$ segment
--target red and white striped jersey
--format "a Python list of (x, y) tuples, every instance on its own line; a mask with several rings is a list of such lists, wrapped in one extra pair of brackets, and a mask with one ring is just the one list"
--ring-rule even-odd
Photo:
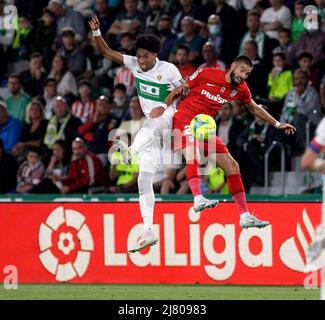
[(121, 67), (117, 72), (116, 76), (114, 78), (114, 85), (121, 83), (125, 85), (127, 89), (127, 95), (130, 96), (135, 87), (135, 80), (133, 75), (131, 71), (128, 69), (124, 67)]
[(96, 110), (96, 100), (90, 100), (86, 103), (85, 104), (80, 101), (82, 100), (78, 100), (74, 102), (72, 106), (72, 113), (75, 117), (79, 118), (82, 122), (83, 123), (85, 123), (92, 119), (93, 116)]

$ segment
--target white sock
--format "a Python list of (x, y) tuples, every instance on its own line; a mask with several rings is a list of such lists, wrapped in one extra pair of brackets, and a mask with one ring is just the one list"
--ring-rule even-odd
[(153, 174), (148, 172), (140, 172), (138, 179), (139, 199), (140, 209), (144, 225), (144, 233), (153, 229), (153, 219), (155, 199), (153, 189), (153, 185), (152, 181), (153, 177)]
[(203, 195), (196, 195), (198, 196), (194, 196), (194, 202), (199, 202), (203, 201), (204, 197)]
[(144, 145), (148, 144), (154, 137), (154, 129), (146, 127), (142, 127), (136, 135), (136, 136), (133, 142), (130, 147), (130, 152), (132, 157), (135, 153), (138, 153)]
[(240, 219), (244, 219), (249, 217), (252, 215), (248, 212), (246, 212), (241, 214), (240, 215)]

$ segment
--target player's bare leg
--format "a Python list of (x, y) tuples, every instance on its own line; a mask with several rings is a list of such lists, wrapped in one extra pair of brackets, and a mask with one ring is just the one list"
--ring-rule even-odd
[(246, 200), (246, 196), (245, 192), (241, 178), (239, 166), (232, 156), (228, 153), (215, 153), (215, 159), (218, 165), (225, 171), (227, 179), (229, 190), (233, 197), (235, 204), (236, 204), (240, 214), (240, 226), (243, 228), (249, 228), (254, 227), (261, 228), (266, 227), (270, 223), (267, 221), (262, 221), (256, 218), (254, 215), (250, 214), (248, 208)]
[(202, 195), (201, 188), (201, 178), (199, 172), (199, 153), (195, 150), (194, 146), (190, 144), (185, 148), (183, 150), (183, 154), (186, 160), (186, 175), (189, 186), (194, 197), (194, 206), (193, 208), (195, 212), (200, 212), (208, 208), (213, 208), (219, 204), (219, 201), (215, 199), (211, 200), (207, 199)]

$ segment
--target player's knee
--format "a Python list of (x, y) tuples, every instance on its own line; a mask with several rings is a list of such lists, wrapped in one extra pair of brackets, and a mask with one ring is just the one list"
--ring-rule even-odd
[(238, 163), (236, 161), (232, 159), (228, 164), (226, 170), (225, 170), (227, 175), (235, 174), (240, 173), (240, 169)]

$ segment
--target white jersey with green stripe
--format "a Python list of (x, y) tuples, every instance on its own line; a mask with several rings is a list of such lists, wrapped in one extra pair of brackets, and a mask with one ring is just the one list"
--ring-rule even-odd
[[(176, 66), (174, 64), (157, 59), (154, 67), (147, 71), (142, 71), (135, 56), (123, 55), (124, 66), (130, 70), (134, 76), (137, 92), (144, 115), (148, 118), (150, 113), (153, 108), (160, 106), (171, 91), (182, 84), (184, 82), (180, 73)], [(168, 108), (176, 109), (176, 102)]]

